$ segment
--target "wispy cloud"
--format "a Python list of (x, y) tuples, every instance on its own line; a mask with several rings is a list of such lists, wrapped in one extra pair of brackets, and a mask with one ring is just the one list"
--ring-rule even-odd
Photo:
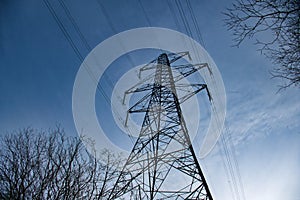
[(300, 125), (299, 121), (300, 117), (300, 106), (299, 95), (293, 95), (293, 91), (284, 93), (276, 94), (272, 92), (264, 93), (260, 90), (247, 95), (243, 94), (245, 98), (239, 97), (240, 101), (231, 103), (228, 108), (227, 117), (228, 127), (232, 135), (235, 144), (246, 142), (252, 139), (264, 137), (270, 134), (279, 134), (300, 133)]
[[(225, 147), (219, 144), (213, 151), (210, 156), (201, 162), (207, 166), (204, 170), (207, 176), (213, 184), (212, 186), (215, 198), (232, 199), (235, 191), (232, 188), (234, 179), (237, 181), (237, 169), (241, 177), (241, 181), (243, 182), (246, 199), (256, 199), (260, 200), (269, 199), (279, 200), (281, 199), (298, 200), (299, 194), (297, 190), (300, 184), (299, 180), (300, 176), (300, 149), (299, 145), (300, 137), (300, 95), (297, 91), (292, 89), (276, 94), (276, 90), (270, 90), (267, 85), (260, 87), (253, 87), (247, 91), (243, 90), (238, 90), (238, 92), (228, 94), (228, 105), (226, 121), (226, 128), (223, 133), (225, 139), (229, 139), (229, 134), (234, 145), (234, 149), (229, 142), (226, 148), (234, 152), (229, 159), (234, 166), (234, 159), (237, 159), (239, 167), (234, 169), (235, 178), (232, 177), (229, 172), (222, 164), (229, 165), (229, 164), (222, 152)], [(241, 88), (246, 88), (244, 84)], [(238, 187), (240, 190), (240, 183)]]

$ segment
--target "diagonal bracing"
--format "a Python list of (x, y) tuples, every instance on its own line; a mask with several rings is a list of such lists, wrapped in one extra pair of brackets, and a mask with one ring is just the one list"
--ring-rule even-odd
[[(195, 89), (181, 98), (178, 98), (176, 90), (176, 81), (186, 77), (204, 67), (208, 67), (207, 64), (189, 65), (183, 65), (172, 67), (169, 64), (189, 54), (186, 52), (182, 52), (177, 54), (173, 53), (167, 54), (162, 54), (141, 69), (141, 71), (155, 69), (154, 80), (152, 84), (136, 85), (128, 90), (125, 94), (148, 91), (144, 97), (128, 110), (128, 113), (145, 112), (145, 115), (139, 136), (119, 176), (110, 193), (109, 199), (188, 199), (211, 200), (213, 199), (197, 159), (190, 140), (181, 109), (180, 104), (195, 94), (202, 90), (206, 90), (210, 99), (209, 93), (205, 84), (192, 84), (191, 86)], [(173, 78), (172, 68), (178, 70), (180, 74)], [(177, 85), (183, 89), (184, 85)]]

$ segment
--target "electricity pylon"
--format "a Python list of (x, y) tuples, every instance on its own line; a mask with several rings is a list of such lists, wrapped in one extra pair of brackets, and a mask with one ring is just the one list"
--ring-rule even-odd
[[(153, 83), (149, 84), (137, 84), (125, 92), (125, 94), (140, 92), (147, 92), (147, 94), (132, 106), (127, 113), (145, 112), (145, 115), (139, 136), (119, 176), (110, 193), (109, 199), (188, 199), (211, 200), (213, 199), (195, 154), (182, 113), (180, 104), (202, 90), (206, 90), (210, 100), (210, 95), (205, 84), (181, 84), (175, 85), (178, 81), (192, 74), (202, 68), (207, 67), (206, 63), (194, 65), (189, 64), (185, 65), (171, 66), (169, 65), (184, 56), (189, 55), (187, 51), (179, 53), (162, 54), (147, 65), (141, 68), (140, 72), (146, 70), (154, 69)], [(182, 88), (186, 87), (193, 88), (193, 90), (179, 98), (176, 91), (178, 87)], [(177, 75), (171, 71), (174, 69), (178, 71)]]

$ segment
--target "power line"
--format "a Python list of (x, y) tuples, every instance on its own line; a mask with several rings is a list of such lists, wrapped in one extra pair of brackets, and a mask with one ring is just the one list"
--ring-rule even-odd
[(176, 5), (178, 10), (184, 26), (187, 32), (187, 34), (193, 38), (193, 34), (189, 25), (189, 23), (185, 14), (183, 7), (181, 3), (181, 1), (175, 0)]
[(232, 140), (231, 133), (226, 125), (225, 126), (225, 127), (229, 137), (228, 139), (232, 155), (234, 163), (238, 178), (238, 181), (241, 189), (242, 197), (244, 200), (246, 199), (245, 196), (244, 186), (242, 180), (240, 172), (240, 168), (237, 160), (235, 152), (236, 152), (236, 150)]
[(88, 43), (86, 39), (80, 29), (75, 20), (71, 14), (71, 13), (67, 6), (64, 2), (63, 0), (58, 0), (60, 4), (64, 10), (68, 18), (71, 22), (73, 26), (78, 34), (80, 38), (83, 42), (85, 46), (87, 49), (87, 50), (91, 51), (91, 47)]
[[(61, 20), (59, 18), (52, 6), (49, 2), (48, 0), (43, 0), (43, 1), (61, 30), (63, 33), (65, 37), (71, 46), (75, 54), (82, 64), (86, 70), (87, 70), (88, 74), (96, 85), (97, 86), (97, 90), (101, 93), (107, 103), (110, 104), (110, 99), (107, 95), (103, 87), (100, 84), (99, 85), (97, 80), (89, 68), (90, 67), (86, 64), (82, 55), (68, 32), (65, 27)], [(72, 23), (74, 27), (78, 27), (75, 30), (80, 33), (81, 33), (82, 37), (83, 40), (86, 41), (86, 48), (87, 46), (89, 50), (90, 48), (90, 47), (84, 37), (74, 19), (71, 15), (69, 11), (66, 10), (67, 8), (68, 7), (64, 4), (61, 4), (65, 10), (67, 14), (70, 20), (71, 19), (72, 19)], [(120, 119), (119, 115), (117, 114), (119, 118)]]
[[(226, 158), (225, 161), (223, 156), (221, 156), (223, 164), (223, 166), (225, 170), (227, 178), (229, 178), (230, 182), (229, 181), (231, 191), (234, 199), (236, 199), (235, 197), (239, 198), (236, 182), (233, 169), (232, 166), (229, 154), (228, 153), (228, 149), (224, 140), (223, 134), (221, 134), (221, 142), (217, 142), (217, 145), (221, 146), (222, 148), (219, 148), (224, 152), (222, 152)], [(212, 101), (212, 110), (214, 114), (216, 117), (218, 131), (222, 131), (220, 127), (221, 127), (220, 121), (216, 108), (214, 104), (214, 101)], [(231, 185), (231, 180), (232, 182), (233, 185)], [(227, 165), (226, 163), (227, 160)], [(221, 145), (219, 144), (221, 143)]]
[(79, 60), (82, 62), (84, 58), (82, 56), (80, 52), (73, 41), (63, 24), (59, 18), (51, 5), (48, 0), (43, 0), (43, 1), (47, 7), (51, 14), (54, 19), (58, 25), (60, 29), (63, 33), (65, 37), (71, 46)]
[[(118, 33), (112, 22), (112, 21), (104, 6), (101, 1), (102, 0), (96, 0), (97, 3), (100, 8), (102, 16), (103, 14), (104, 16), (106, 19), (106, 20), (108, 23), (114, 34), (117, 34)], [(130, 55), (126, 54), (127, 59), (128, 59), (132, 66), (135, 66), (135, 64), (132, 59)], [(125, 49), (124, 48), (124, 47), (121, 41), (120, 42), (121, 48)]]
[[(194, 38), (193, 33), (189, 24), (189, 22), (186, 15), (185, 14), (184, 9), (181, 3), (181, 1), (177, 0), (175, 0), (175, 3), (180, 16), (185, 29), (188, 36), (192, 38)], [(191, 46), (192, 46), (193, 52), (195, 52), (195, 56), (198, 58), (199, 62), (201, 59), (199, 55), (198, 48), (196, 48), (194, 43), (191, 41), (189, 41)]]
[(179, 22), (176, 13), (175, 15), (175, 10), (171, 3), (170, 4), (169, 0), (165, 1), (167, 2), (169, 9), (172, 15), (176, 26), (178, 30), (181, 30)]
[[(71, 46), (76, 55), (80, 61), (81, 62), (82, 62), (89, 75), (96, 83), (98, 85), (96, 80), (86, 63), (84, 62), (84, 58), (75, 44), (73, 40), (68, 32), (65, 27), (61, 20), (59, 18), (52, 6), (49, 2), (48, 0), (43, 0), (48, 9), (56, 22), (58, 25), (60, 29), (63, 33), (65, 37)], [(102, 87), (101, 89), (100, 87), (102, 93), (103, 92), (104, 92)]]
[[(233, 145), (230, 145), (229, 148), (231, 149), (228, 149), (228, 145), (226, 140), (223, 133), (222, 135), (221, 133), (221, 138), (223, 150), (225, 153), (226, 159), (228, 163), (228, 168), (231, 176), (232, 178), (234, 191), (238, 199), (242, 198), (239, 191), (241, 191), (242, 195), (242, 197), (245, 200), (245, 196), (244, 189), (242, 182), (238, 164), (236, 157), (235, 152)], [(216, 108), (214, 104), (214, 101), (212, 101), (212, 107), (214, 112), (215, 112), (217, 123), (221, 126), (219, 117), (217, 114)], [(216, 88), (217, 85), (213, 74), (211, 74), (212, 78), (212, 82), (215, 88)], [(230, 133), (225, 123), (225, 125), (225, 131), (226, 135), (229, 135)], [(217, 92), (215, 97), (220, 98), (219, 94)], [(232, 161), (232, 159), (234, 163), (235, 162), (233, 166)], [(229, 138), (230, 140), (232, 139), (230, 138)], [(237, 176), (238, 178), (235, 177)]]
[[(58, 0), (60, 4), (64, 10), (68, 18), (71, 22), (76, 32), (77, 32), (85, 46), (88, 51), (91, 51), (92, 49), (90, 45), (88, 43), (85, 37), (81, 31), (79, 27), (67, 6), (63, 1), (64, 0)], [(112, 112), (116, 115), (118, 120), (122, 122), (122, 124), (125, 124), (125, 122), (122, 118), (120, 114), (116, 108), (113, 101), (112, 103), (109, 98), (101, 85), (97, 83), (97, 80), (95, 80), (96, 84), (97, 84), (97, 88), (99, 88), (101, 93), (107, 102), (107, 103), (111, 103), (112, 109), (113, 107)], [(103, 76), (105, 81), (106, 80), (109, 86), (113, 89), (113, 85), (114, 85), (110, 78), (104, 73)], [(133, 141), (133, 140), (131, 132), (128, 128), (125, 127), (129, 134), (128, 135), (131, 141), (132, 143)], [(117, 98), (122, 102), (120, 95), (117, 92)]]
[[(90, 52), (92, 49), (88, 42), (87, 41), (87, 40), (82, 32), (79, 27), (67, 6), (64, 2), (63, 0), (58, 0), (60, 4), (65, 12), (68, 18), (71, 22), (75, 30), (78, 34), (79, 35), (81, 40), (84, 44), (87, 50)], [(109, 85), (113, 85), (113, 84), (109, 77), (108, 77), (104, 74), (105, 77)]]
[(149, 26), (153, 26), (151, 24), (151, 22), (148, 16), (142, 3), (141, 0), (138, 0), (140, 7), (141, 7), (147, 22), (149, 25)]
[(204, 48), (205, 46), (202, 36), (201, 31), (198, 24), (197, 18), (196, 18), (192, 7), (189, 0), (186, 0), (186, 3), (191, 15), (192, 20), (195, 27), (196, 33), (198, 34), (196, 34), (198, 37), (198, 39), (202, 46), (203, 44)]

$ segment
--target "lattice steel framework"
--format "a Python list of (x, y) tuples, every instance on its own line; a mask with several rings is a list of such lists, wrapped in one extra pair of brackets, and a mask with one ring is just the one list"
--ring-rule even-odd
[[(145, 91), (149, 92), (129, 109), (127, 113), (145, 112), (145, 116), (141, 128), (140, 134), (120, 174), (110, 193), (109, 199), (188, 199), (211, 200), (213, 199), (195, 154), (182, 113), (180, 104), (195, 94), (202, 90), (206, 90), (210, 99), (209, 93), (205, 84), (189, 84), (189, 87), (194, 89), (180, 98), (177, 96), (176, 87), (184, 88), (188, 86), (184, 84), (175, 85), (181, 79), (188, 76), (202, 68), (207, 67), (206, 63), (195, 65), (190, 64), (186, 65), (170, 66), (170, 64), (188, 54), (188, 52), (175, 53), (166, 54), (162, 54), (156, 59), (152, 61), (147, 65), (142, 67), (140, 71), (152, 69), (155, 69), (154, 80), (152, 84), (138, 84), (127, 90), (125, 94)], [(172, 69), (178, 70), (177, 76), (173, 74)]]

